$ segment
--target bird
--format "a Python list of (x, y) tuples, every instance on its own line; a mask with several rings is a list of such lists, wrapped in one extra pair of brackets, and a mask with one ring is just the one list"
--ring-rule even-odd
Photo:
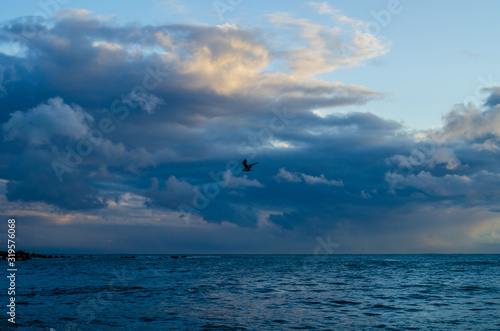
[(242, 163), (244, 167), (245, 168), (241, 170), (247, 172), (251, 171), (252, 166), (256, 165), (257, 163), (258, 165), (258, 162), (250, 164), (250, 165), (247, 164), (247, 160), (245, 159)]

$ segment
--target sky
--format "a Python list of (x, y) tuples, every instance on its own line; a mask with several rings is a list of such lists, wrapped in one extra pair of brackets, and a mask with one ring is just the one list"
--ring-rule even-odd
[[(6, 244), (8, 218), (16, 219), (17, 248), (42, 253), (129, 253), (160, 254), (267, 253), (271, 254), (390, 253), (500, 253), (500, 80), (497, 12), (500, 6), (497, 1), (372, 1), (368, 2), (332, 1), (325, 2), (220, 0), (212, 1), (107, 1), (49, 0), (26, 2), (0, 10), (0, 215), (5, 221), (1, 241)], [(243, 159), (256, 164), (250, 172), (241, 172)]]

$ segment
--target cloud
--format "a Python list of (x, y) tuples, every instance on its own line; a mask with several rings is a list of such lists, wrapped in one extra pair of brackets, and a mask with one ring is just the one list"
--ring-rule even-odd
[(93, 118), (78, 106), (72, 107), (66, 104), (59, 96), (48, 100), (45, 104), (41, 104), (26, 112), (17, 111), (11, 114), (10, 120), (3, 124), (4, 139), (8, 141), (18, 138), (30, 144), (35, 145), (48, 144), (53, 136), (58, 135), (78, 139), (88, 135), (89, 129), (89, 124), (93, 122)]
[(417, 175), (404, 176), (396, 173), (388, 173), (386, 179), (393, 187), (401, 189), (407, 186), (410, 186), (421, 190), (428, 194), (440, 196), (451, 196), (464, 194), (467, 190), (471, 180), (468, 176), (452, 175), (447, 174), (443, 177), (438, 177), (434, 176), (429, 172), (422, 171)]
[(227, 94), (241, 89), (248, 86), (248, 82), (253, 80), (258, 73), (269, 64), (269, 53), (266, 47), (260, 43), (251, 33), (241, 30), (235, 26), (227, 24), (207, 29), (209, 31), (196, 31), (195, 40), (185, 47), (192, 55), (192, 59), (186, 59), (179, 64), (183, 75), (197, 77), (190, 82), (194, 88), (200, 88), (209, 87), (222, 94)]
[(332, 16), (335, 20), (341, 24), (346, 24), (355, 27), (366, 27), (366, 22), (358, 20), (352, 19), (340, 13), (340, 10), (332, 8), (327, 2), (320, 2), (322, 3), (314, 2), (307, 3), (312, 7), (316, 9), (319, 14), (324, 14)]
[(490, 94), (485, 103), (485, 105), (490, 107), (494, 107), (500, 104), (500, 87), (492, 87), (494, 88), (489, 88), (485, 89), (486, 91), (490, 93)]
[(6, 84), (8, 82), (9, 78), (9, 73), (12, 73), (12, 69), (10, 69), (1, 65), (0, 66), (0, 97), (2, 97), (5, 93), (6, 95), (6, 89), (5, 91), (4, 84)]
[(161, 99), (152, 94), (144, 93), (136, 93), (135, 91), (130, 93), (127, 97), (123, 99), (123, 103), (133, 104), (137, 103), (143, 111), (149, 114), (154, 113), (155, 109), (164, 104), (165, 102)]
[[(464, 175), (448, 174), (441, 177), (435, 176), (426, 171), (422, 171), (416, 175), (412, 174), (407, 176), (396, 173), (387, 173), (386, 179), (392, 187), (400, 190), (409, 187), (415, 188), (429, 195), (439, 197), (462, 197), (468, 200), (473, 201), (473, 205), (481, 203), (489, 204), (495, 197), (500, 197), (500, 190), (497, 188), (500, 183), (500, 173), (494, 173), (484, 170), (482, 170), (469, 176)], [(460, 202), (465, 203), (458, 198), (456, 203)]]
[(278, 173), (274, 178), (278, 181), (284, 180), (290, 182), (301, 182), (302, 180), (300, 176), (301, 175), (294, 172), (294, 173), (288, 171), (283, 167), (284, 168), (280, 168)]
[(222, 185), (229, 188), (248, 187), (258, 187), (260, 188), (265, 186), (256, 179), (251, 180), (247, 178), (247, 175), (241, 176), (243, 177), (238, 177), (234, 176), (230, 170), (226, 170), (223, 175), (223, 180)]
[(330, 180), (326, 179), (324, 175), (322, 174), (318, 177), (307, 175), (303, 173), (301, 175), (304, 180), (304, 182), (311, 185), (318, 184), (325, 184), (329, 186), (343, 186), (343, 184), (341, 180)]
[(62, 18), (74, 20), (84, 21), (93, 19), (92, 15), (91, 17), (92, 12), (84, 9), (68, 8), (70, 9), (65, 9), (58, 11), (54, 14), (54, 17), (58, 18)]
[[(440, 141), (449, 140), (466, 139), (470, 141), (486, 139), (493, 137), (497, 140), (500, 138), (500, 107), (496, 106), (492, 107), (485, 111), (481, 111), (470, 104), (468, 105), (457, 105), (448, 113), (443, 118), (444, 124), (443, 128), (432, 132), (433, 138)], [(491, 96), (487, 100), (492, 100)]]
[[(158, 111), (174, 120), (186, 122), (228, 113), (245, 114), (248, 108), (262, 113), (272, 99), (279, 96), (281, 104), (297, 105), (293, 111), (302, 111), (311, 107), (329, 107), (364, 103), (372, 99), (382, 97), (380, 93), (361, 86), (347, 86), (339, 82), (328, 82), (316, 79), (305, 79), (281, 70), (274, 63), (282, 60), (282, 56), (269, 49), (269, 41), (264, 39), (261, 31), (241, 28), (233, 25), (213, 26), (189, 25), (136, 26), (132, 25), (119, 26), (86, 11), (71, 10), (57, 15), (50, 29), (40, 26), (40, 30), (27, 44), (22, 38), (18, 42), (36, 65), (36, 71), (31, 70), (26, 57), (0, 59), (0, 65), (16, 67), (16, 73), (19, 78), (10, 88), (11, 94), (4, 102), (22, 109), (36, 106), (13, 91), (24, 90), (38, 100), (46, 100), (60, 94), (66, 102), (79, 104), (85, 108), (96, 107), (112, 103), (115, 98), (133, 93), (141, 97), (140, 107), (147, 112)], [(15, 25), (1, 27), (4, 32), (12, 34), (25, 28), (22, 22)], [(199, 95), (196, 99), (191, 96), (194, 91)], [(199, 99), (203, 99), (205, 106), (200, 106)]]
[(480, 143), (476, 143), (472, 145), (479, 150), (485, 150), (496, 153), (497, 152), (500, 150), (498, 143), (495, 139), (487, 139)]
[(280, 168), (278, 174), (274, 177), (278, 182), (284, 180), (290, 182), (301, 182), (302, 180), (307, 184), (311, 185), (318, 184), (325, 184), (329, 186), (343, 186), (342, 180), (330, 180), (326, 179), (324, 173), (319, 176), (320, 177), (308, 175), (304, 173), (290, 172), (284, 168)]
[[(491, 96), (481, 110), (459, 105), (443, 118), (443, 127), (414, 134), (401, 123), (368, 112), (348, 111), (346, 107), (384, 98), (384, 94), (366, 87), (322, 80), (318, 73), (355, 66), (388, 51), (390, 45), (381, 37), (363, 34), (366, 23), (348, 18), (324, 3), (310, 5), (321, 15), (330, 15), (334, 20), (327, 26), (289, 14), (277, 13), (266, 16), (274, 25), (252, 29), (234, 25), (213, 26), (189, 24), (142, 25), (117, 23), (83, 10), (60, 12), (50, 22), (39, 22), (32, 38), (14, 41), (23, 51), (16, 55), (0, 53), (2, 79), (0, 97), (3, 142), (0, 146), (1, 211), (6, 215), (18, 213), (29, 218), (29, 239), (45, 226), (55, 233), (86, 237), (73, 246), (69, 239), (57, 239), (60, 246), (83, 248), (91, 242), (104, 251), (115, 249), (97, 242), (111, 240), (122, 249), (131, 243), (122, 237), (134, 237), (140, 231), (162, 249), (195, 247), (201, 251), (295, 252), (314, 253), (317, 237), (331, 234), (344, 252), (406, 252), (452, 251), (465, 246), (467, 251), (494, 251), (495, 239), (486, 235), (497, 223), (485, 223), (498, 217), (499, 182), (497, 89), (490, 89)], [(4, 34), (20, 33), (27, 23), (20, 20), (1, 26), (0, 43), (9, 42)], [(244, 158), (260, 162), (250, 174), (238, 175)], [(60, 182), (51, 165), (55, 160), (68, 167)], [(91, 150), (76, 161), (76, 154), (90, 141)], [(49, 236), (38, 242), (50, 243)], [(65, 224), (66, 231), (54, 225)]]
[(11, 178), (6, 184), (7, 191), (6, 196), (9, 201), (42, 202), (55, 206), (59, 209), (72, 210), (85, 210), (105, 208), (109, 201), (117, 201), (119, 198), (119, 194), (108, 192), (101, 192), (92, 185), (88, 184), (80, 171), (76, 169), (66, 176), (65, 180), (61, 182), (54, 180), (55, 178), (51, 164), (53, 157), (50, 152), (37, 150), (39, 151), (28, 151), (15, 159), (16, 170), (11, 170)]
[(278, 44), (284, 49), (279, 51), (284, 54), (292, 74), (303, 77), (309, 77), (324, 72), (332, 71), (337, 69), (361, 65), (365, 60), (385, 54), (389, 49), (389, 43), (384, 41), (382, 37), (370, 34), (367, 23), (362, 21), (351, 19), (341, 14), (338, 10), (331, 8), (328, 3), (308, 3), (321, 14), (328, 14), (339, 24), (332, 27), (318, 24), (311, 20), (291, 17), (288, 13), (276, 13), (267, 15), (268, 20), (285, 33), (298, 30), (298, 37)]
[(457, 169), (461, 164), (460, 160), (459, 160), (451, 149), (442, 147), (436, 148), (432, 144), (432, 149), (429, 153), (425, 153), (418, 149), (412, 150), (409, 156), (401, 155), (395, 155), (388, 159), (388, 162), (396, 164), (400, 167), (404, 168), (408, 168), (416, 166), (421, 166), (431, 168), (433, 168), (437, 165), (444, 164), (447, 169), (452, 170)]
[(192, 200), (198, 188), (182, 180), (178, 180), (175, 176), (170, 176), (164, 183), (163, 187), (160, 187), (159, 180), (156, 178), (152, 178), (152, 183), (145, 195), (148, 199), (147, 206), (158, 206), (167, 207), (171, 209), (176, 209), (182, 203), (191, 203)]
[(161, 3), (160, 6), (166, 7), (165, 11), (168, 13), (172, 12), (182, 14), (187, 14), (188, 12), (187, 8), (182, 4), (181, 4), (179, 0), (169, 0)]

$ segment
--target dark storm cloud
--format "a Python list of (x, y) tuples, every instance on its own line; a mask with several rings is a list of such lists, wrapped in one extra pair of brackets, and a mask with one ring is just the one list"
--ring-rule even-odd
[[(1, 55), (3, 144), (2, 149), (6, 159), (16, 156), (14, 150), (19, 146), (19, 157), (41, 150), (45, 153), (45, 162), (58, 162), (59, 173), (51, 176), (49, 170), (43, 183), (33, 175), (38, 166), (36, 162), (23, 166), (23, 176), (17, 175), (12, 162), (2, 173), (5, 179), (17, 181), (9, 186), (9, 199), (31, 201), (45, 201), (63, 208), (78, 209), (78, 202), (82, 201), (82, 208), (102, 207), (101, 200), (81, 200), (80, 196), (94, 197), (97, 193), (64, 190), (66, 198), (60, 201), (52, 194), (42, 197), (50, 182), (64, 179), (69, 188), (73, 178), (78, 178), (89, 189), (97, 185), (96, 181), (112, 181), (117, 177), (137, 176), (157, 166), (171, 175), (173, 171), (166, 164), (207, 159), (222, 159), (234, 153), (246, 134), (257, 130), (266, 122), (272, 109), (283, 104), (291, 104), (290, 109), (297, 113), (316, 107), (362, 103), (380, 94), (364, 88), (306, 80), (298, 82), (280, 73), (259, 75), (258, 71), (269, 64), (269, 52), (258, 31), (240, 29), (229, 26), (219, 27), (176, 25), (154, 26), (121, 26), (100, 19), (83, 10), (67, 10), (57, 14), (55, 21), (34, 23), (23, 20), (15, 20), (2, 27), (3, 39), (13, 42), (5, 36), (20, 35), (28, 29), (37, 28), (30, 37), (14, 39), (24, 50), (17, 56)], [(241, 134), (238, 116), (243, 116), (248, 125), (248, 131)], [(109, 132), (103, 132), (99, 125), (103, 119), (108, 121)], [(197, 175), (189, 175), (193, 182), (201, 181)], [(28, 186), (40, 194), (27, 194)]]
[(180, 203), (189, 203), (192, 201), (196, 188), (185, 181), (179, 180), (174, 176), (170, 176), (164, 183), (163, 187), (160, 187), (160, 184), (157, 178), (152, 178), (152, 182), (151, 186), (146, 193), (146, 197), (149, 199), (145, 204), (152, 207), (159, 206), (166, 207), (172, 209), (176, 209)]
[[(497, 160), (500, 118), (494, 89), (485, 111), (458, 106), (445, 116), (443, 128), (416, 137), (400, 123), (370, 113), (354, 112), (318, 116), (312, 111), (362, 104), (384, 95), (364, 87), (333, 83), (271, 71), (273, 56), (260, 32), (227, 25), (218, 27), (181, 25), (146, 26), (120, 25), (93, 16), (85, 11), (72, 10), (59, 13), (50, 25), (40, 24), (32, 38), (18, 40), (24, 50), (17, 57), (0, 53), (0, 97), (2, 132), (0, 178), (6, 181), (8, 201), (41, 202), (66, 210), (102, 210), (112, 203), (128, 202), (127, 194), (142, 198), (147, 212), (166, 211), (179, 222), (189, 222), (190, 216), (200, 217), (210, 224), (232, 223), (251, 232), (265, 225), (311, 237), (336, 228), (350, 234), (365, 228), (375, 232), (397, 224), (401, 232), (414, 228), (415, 224), (398, 225), (405, 212), (414, 215), (426, 210), (430, 219), (449, 207), (494, 209), (499, 197), (499, 166)], [(1, 28), (4, 33), (15, 34), (25, 29), (23, 21), (16, 21)], [(241, 160), (260, 162), (249, 174), (241, 174)]]
[(12, 160), (11, 166), (14, 170), (9, 173), (12, 179), (7, 184), (7, 197), (9, 201), (43, 202), (68, 210), (80, 210), (104, 208), (108, 200), (116, 200), (118, 196), (99, 192), (94, 186), (86, 182), (80, 171), (76, 170), (71, 174), (62, 182), (55, 182), (53, 179), (53, 170), (50, 165), (52, 161), (53, 157), (48, 151), (30, 151), (18, 156)]

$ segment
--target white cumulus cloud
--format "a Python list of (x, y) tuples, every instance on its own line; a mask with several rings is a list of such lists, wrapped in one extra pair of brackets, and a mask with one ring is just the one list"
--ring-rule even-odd
[(342, 180), (330, 180), (326, 178), (324, 174), (322, 174), (319, 176), (314, 176), (303, 173), (293, 172), (288, 171), (284, 168), (280, 168), (278, 174), (274, 178), (278, 181), (284, 180), (290, 182), (300, 182), (304, 181), (305, 183), (310, 185), (321, 184), (325, 184), (329, 186), (344, 186)]

